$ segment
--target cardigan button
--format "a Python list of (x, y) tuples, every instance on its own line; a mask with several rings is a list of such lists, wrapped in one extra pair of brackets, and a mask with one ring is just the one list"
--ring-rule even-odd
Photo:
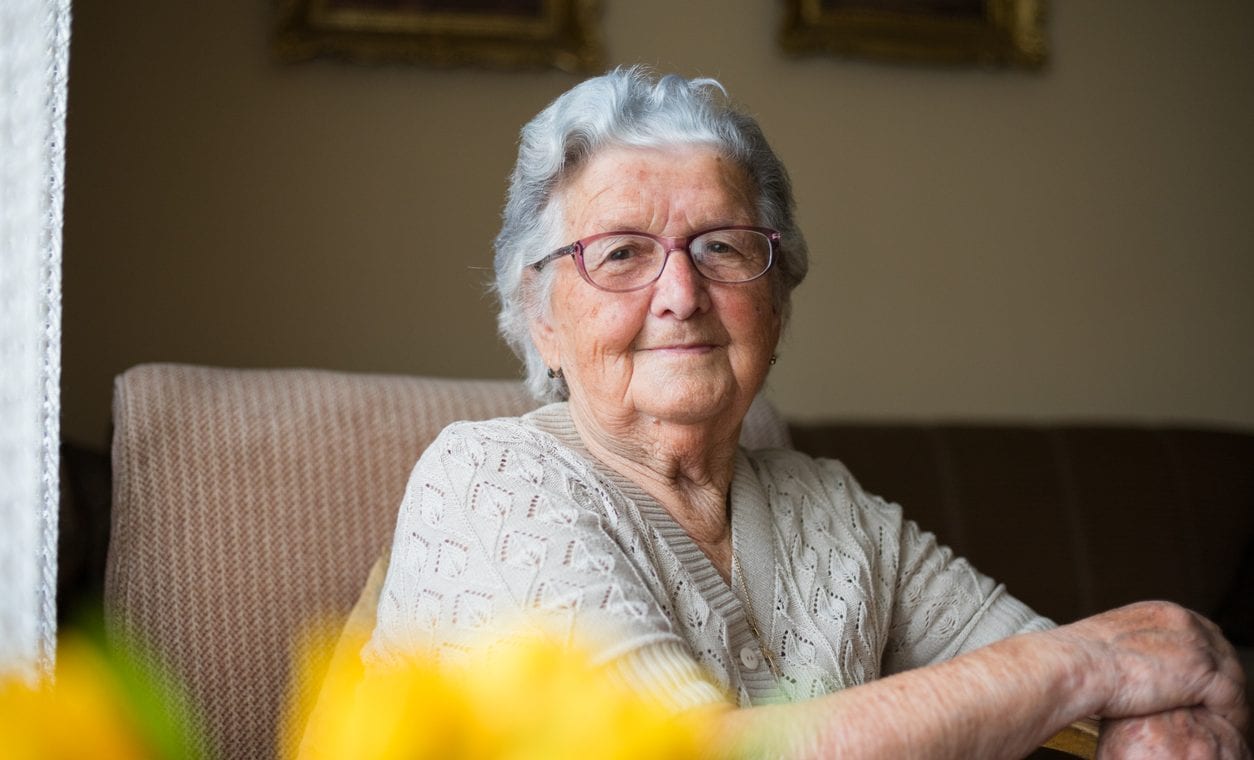
[(754, 647), (746, 646), (740, 650), (740, 659), (742, 664), (746, 669), (755, 670), (760, 666), (762, 658), (759, 652)]

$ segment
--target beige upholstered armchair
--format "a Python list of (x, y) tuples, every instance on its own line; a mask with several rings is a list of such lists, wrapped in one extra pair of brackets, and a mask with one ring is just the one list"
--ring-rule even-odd
[[(289, 679), (290, 646), (306, 624), (330, 616), (345, 617), (359, 595), (371, 566), (389, 539), (409, 471), (424, 447), (451, 421), (521, 414), (535, 405), (517, 381), (469, 381), (302, 370), (235, 370), (176, 365), (143, 365), (120, 375), (115, 385), (113, 465), (114, 495), (104, 603), (114, 629), (136, 634), (184, 687), (204, 732), (199, 741), (209, 757), (261, 758), (273, 754)], [(747, 419), (742, 439), (750, 447), (789, 446), (789, 429), (768, 404), (756, 404)], [(1095, 734), (1091, 729), (1063, 736), (1055, 745), (1091, 755)]]
[[(235, 370), (176, 365), (143, 365), (117, 378), (114, 399), (114, 500), (105, 587), (106, 612), (116, 626), (139, 636), (183, 685), (204, 728), (203, 746), (212, 757), (262, 757), (271, 754), (289, 677), (289, 648), (303, 627), (324, 616), (346, 616), (361, 591), (370, 568), (389, 539), (410, 470), (424, 448), (449, 422), (520, 414), (536, 406), (519, 382), (455, 380), (298, 370)], [(787, 446), (787, 428), (769, 407), (755, 406), (745, 426), (744, 441), (753, 446)]]

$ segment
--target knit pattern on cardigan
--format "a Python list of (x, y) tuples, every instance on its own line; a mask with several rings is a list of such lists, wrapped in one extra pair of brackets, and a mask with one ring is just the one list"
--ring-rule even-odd
[(628, 479), (600, 464), (582, 445), (565, 404), (554, 404), (519, 418), (453, 424), (429, 447), (414, 469), (400, 510), (375, 632), (364, 654), (368, 662), (389, 663), (418, 648), (451, 659), (465, 658), (494, 631), (516, 630), (520, 621), (540, 626), (612, 665), (633, 685), (670, 701), (678, 709), (721, 699), (745, 705), (810, 698), (902, 670), (937, 662), (1004, 637), (1052, 626), (901, 515), (901, 508), (864, 492), (842, 464), (787, 450), (739, 451), (730, 494), (734, 564), (730, 585), (661, 505)]

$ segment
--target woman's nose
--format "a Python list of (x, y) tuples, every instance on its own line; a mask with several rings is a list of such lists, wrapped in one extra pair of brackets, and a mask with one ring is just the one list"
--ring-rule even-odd
[(697, 270), (686, 248), (674, 248), (669, 252), (660, 277), (655, 286), (652, 307), (656, 315), (671, 313), (682, 320), (709, 307), (709, 300), (707, 288), (708, 282)]

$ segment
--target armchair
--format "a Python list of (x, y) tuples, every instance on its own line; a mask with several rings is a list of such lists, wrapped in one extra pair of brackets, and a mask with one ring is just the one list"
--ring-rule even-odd
[[(264, 757), (273, 751), (289, 680), (290, 645), (312, 620), (346, 616), (360, 594), (370, 568), (391, 535), (408, 475), (423, 448), (451, 421), (523, 414), (536, 405), (519, 382), (456, 380), (298, 370), (235, 370), (179, 365), (141, 365), (126, 372), (115, 381), (112, 525), (105, 580), (105, 609), (114, 627), (143, 641), (185, 687), (205, 733), (200, 742), (209, 757)], [(787, 427), (771, 409), (759, 405), (749, 414), (742, 439), (754, 446), (787, 446)]]

